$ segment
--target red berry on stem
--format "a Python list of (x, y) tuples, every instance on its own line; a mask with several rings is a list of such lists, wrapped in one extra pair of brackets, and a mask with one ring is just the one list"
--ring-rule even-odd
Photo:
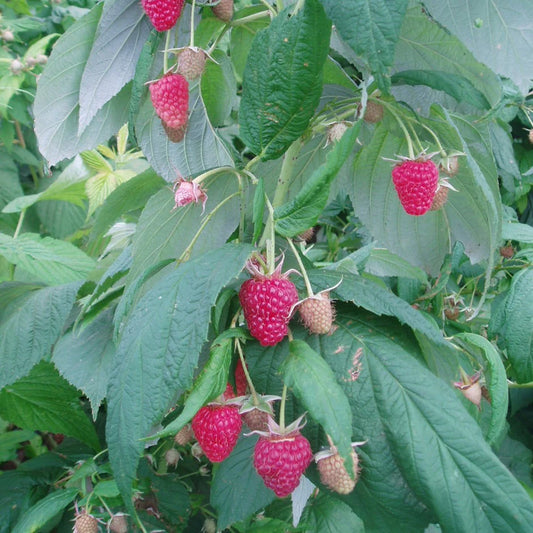
[(235, 445), (238, 439), (242, 425), (242, 421), (239, 411), (239, 407), (235, 405), (210, 404), (201, 408), (194, 417), (192, 421), (192, 428), (196, 438), (207, 458), (212, 462), (221, 462), (229, 456)]
[(437, 167), (431, 160), (427, 159), (410, 160), (408, 159), (396, 165), (392, 171), (392, 179), (401, 203), (405, 211), (410, 215), (419, 216), (425, 214), (431, 207), (438, 185), (439, 176)]
[(151, 84), (149, 88), (150, 90), (152, 103), (157, 114), (160, 118), (169, 138), (174, 142), (178, 142), (183, 139), (188, 120), (188, 116), (189, 88), (187, 80), (180, 74), (167, 74), (157, 81)]
[(290, 319), (292, 307), (298, 302), (298, 293), (295, 286), (285, 275), (281, 274), (281, 265), (277, 267), (273, 274), (263, 274), (249, 262), (248, 267), (255, 277), (244, 282), (239, 293), (239, 297), (250, 333), (264, 346), (272, 346), (281, 341), (288, 333), (287, 325)]
[(254, 451), (254, 465), (259, 475), (263, 478), (265, 485), (273, 490), (278, 497), (282, 498), (287, 496), (295, 490), (299, 483), (301, 476), (311, 462), (313, 454), (308, 440), (297, 430), (289, 434), (285, 435), (272, 434), (260, 437), (256, 444)]
[(157, 31), (162, 32), (171, 29), (176, 23), (180, 16), (185, 0), (142, 0), (142, 7)]

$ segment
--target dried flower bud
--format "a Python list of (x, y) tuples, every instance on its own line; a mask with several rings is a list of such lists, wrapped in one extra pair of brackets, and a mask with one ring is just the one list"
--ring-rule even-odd
[(205, 204), (208, 198), (207, 195), (200, 185), (193, 181), (195, 180), (189, 181), (179, 177), (174, 186), (175, 198), (175, 208), (182, 207), (194, 202), (195, 203), (202, 202), (202, 214), (205, 209)]

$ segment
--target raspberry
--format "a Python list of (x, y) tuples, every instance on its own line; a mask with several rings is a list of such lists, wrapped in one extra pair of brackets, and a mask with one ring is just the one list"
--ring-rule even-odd
[(225, 22), (229, 22), (233, 16), (234, 6), (234, 0), (221, 0), (218, 4), (212, 7), (212, 11), (215, 16), (221, 20)]
[(433, 211), (438, 211), (446, 204), (448, 196), (448, 191), (449, 191), (448, 187), (439, 186), (435, 194), (430, 210)]
[(258, 409), (254, 409), (242, 413), (242, 417), (244, 421), (250, 430), (255, 431), (267, 431), (268, 425), (269, 414), (265, 411)]
[(191, 425), (187, 424), (176, 434), (174, 438), (174, 442), (179, 445), (183, 446), (187, 444), (194, 438), (194, 434)]
[(366, 109), (363, 118), (364, 121), (368, 123), (373, 124), (380, 122), (383, 118), (384, 112), (383, 106), (379, 103), (369, 100), (367, 103)]
[(184, 0), (142, 0), (142, 4), (143, 8), (156, 30), (160, 32), (166, 31), (172, 28), (180, 17), (184, 2)]
[(240, 290), (239, 297), (247, 324), (252, 336), (259, 340), (262, 346), (272, 346), (281, 341), (288, 333), (287, 325), (290, 319), (291, 310), (298, 300), (298, 294), (295, 286), (285, 275), (281, 274), (281, 265), (278, 266), (273, 274), (269, 275), (262, 274), (252, 262), (248, 262), (248, 268), (255, 276), (244, 282)]
[(334, 318), (334, 308), (327, 292), (323, 292), (315, 296), (307, 298), (298, 306), (299, 313), (303, 323), (310, 333), (315, 334), (327, 334), (331, 330)]
[(73, 532), (76, 533), (97, 533), (99, 528), (96, 518), (89, 514), (83, 513), (77, 515), (75, 521)]
[(0, 38), (7, 42), (12, 42), (14, 39), (14, 35), (12, 31), (8, 29), (4, 30), (0, 33)]
[(212, 462), (221, 462), (229, 456), (235, 445), (238, 439), (242, 425), (242, 421), (239, 411), (239, 407), (234, 405), (211, 404), (201, 408), (194, 417), (192, 421), (192, 426), (195, 436), (208, 459)]
[(181, 458), (181, 454), (174, 448), (170, 448), (165, 454), (165, 460), (168, 466), (173, 467), (175, 467), (178, 463)]
[(439, 169), (446, 173), (450, 178), (458, 174), (459, 168), (459, 159), (456, 155), (452, 155), (441, 159), (439, 165)]
[(189, 47), (182, 50), (178, 57), (178, 72), (189, 80), (194, 80), (200, 77), (203, 73), (205, 66), (207, 56), (202, 49)]
[(109, 531), (113, 533), (128, 533), (128, 526), (127, 522), (126, 515), (120, 513), (113, 516), (110, 522), (109, 527)]
[(329, 144), (337, 142), (340, 140), (348, 128), (348, 124), (345, 122), (336, 122), (329, 127), (327, 131), (327, 139), (326, 144)]
[(438, 170), (435, 164), (430, 160), (419, 159), (415, 160), (411, 160), (407, 159), (396, 165), (392, 171), (392, 179), (401, 203), (407, 214), (417, 216), (425, 214), (431, 207), (438, 185)]
[(254, 451), (254, 466), (268, 488), (272, 489), (278, 497), (282, 498), (287, 496), (295, 490), (300, 481), (300, 477), (309, 465), (312, 459), (312, 452), (308, 440), (300, 434), (299, 429), (289, 434), (285, 435), (272, 434), (260, 437), (256, 444)]
[(314, 242), (316, 239), (316, 227), (312, 227), (299, 234), (298, 236), (299, 238), (309, 244), (310, 243)]
[(246, 377), (241, 360), (239, 359), (237, 362), (234, 375), (235, 379), (236, 392), (237, 396), (242, 396), (246, 395), (246, 390), (247, 392), (248, 385)]
[(324, 457), (320, 458), (317, 457), (317, 468), (320, 474), (321, 482), (327, 487), (340, 494), (348, 494), (354, 489), (359, 475), (358, 460), (358, 455), (352, 450), (353, 469), (354, 479), (351, 478), (345, 467), (343, 458), (337, 453), (331, 453)]
[(514, 253), (514, 249), (512, 245), (506, 245), (508, 246), (501, 247), (499, 250), (500, 255), (503, 257), (508, 259), (513, 257)]
[(182, 140), (185, 133), (188, 120), (188, 103), (189, 99), (188, 84), (187, 80), (180, 74), (167, 74), (157, 81), (151, 84), (149, 88), (150, 90), (152, 103), (157, 114), (160, 118), (164, 128), (170, 140), (174, 142), (178, 142)]
[(454, 382), (454, 386), (461, 391), (464, 396), (471, 402), (476, 405), (479, 410), (482, 396), (483, 393), (480, 381), (481, 376), (481, 372), (476, 372), (473, 376), (468, 376), (461, 368), (461, 381), (457, 382)]
[(180, 177), (176, 181), (173, 188), (174, 190), (175, 208), (182, 207), (194, 202), (195, 204), (202, 200), (203, 212), (205, 208), (205, 204), (208, 198), (204, 189), (193, 180), (189, 181)]

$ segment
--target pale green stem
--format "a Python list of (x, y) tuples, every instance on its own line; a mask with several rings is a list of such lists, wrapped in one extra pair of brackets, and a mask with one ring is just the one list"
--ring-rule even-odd
[(280, 414), (279, 425), (282, 432), (285, 428), (285, 408), (287, 393), (287, 387), (288, 386), (284, 385), (282, 393), (282, 397), (280, 407)]
[(14, 233), (13, 237), (15, 240), (18, 236), (22, 227), (22, 226), (26, 211), (26, 208), (23, 208), (19, 216), (18, 222)]
[(243, 352), (241, 344), (239, 339), (235, 339), (237, 349), (244, 373), (254, 401), (254, 405), (258, 405), (257, 394), (256, 390), (254, 386), (250, 375), (248, 371)]
[(245, 171), (247, 171), (254, 165), (259, 161), (260, 161), (261, 157), (259, 156), (260, 155), (256, 156), (248, 162), (244, 168)]
[(195, 4), (195, 0), (192, 0), (191, 10), (190, 31), (190, 47), (194, 47), (194, 22)]
[(166, 32), (165, 48), (164, 51), (164, 61), (163, 70), (164, 74), (166, 74), (168, 70), (168, 51), (170, 48), (171, 29)]
[(280, 12), (282, 11), (284, 7), (283, 0), (276, 0), (276, 4), (278, 12)]
[(265, 200), (269, 213), (267, 223), (261, 240), (259, 244), (260, 249), (264, 244), (266, 247), (267, 265), (267, 269), (269, 273), (273, 272), (275, 269), (275, 238), (274, 215), (274, 209), (269, 199), (265, 194)]
[(408, 145), (408, 151), (410, 159), (415, 159), (415, 155), (412, 140), (409, 133), (406, 128), (405, 125), (392, 106), (389, 105), (385, 102), (379, 102), (386, 106), (388, 110), (395, 119), (403, 132)]
[(270, 5), (266, 4), (269, 8), (269, 11), (261, 11), (257, 13), (243, 17), (231, 22), (231, 25), (234, 27), (246, 25), (247, 23), (252, 22), (256, 20), (259, 20), (269, 15), (270, 12), (276, 14)]
[(424, 124), (422, 122), (420, 125), (427, 131), (428, 131), (435, 141), (439, 150), (440, 154), (444, 157), (446, 156), (446, 153), (444, 149), (441, 144), (439, 139), (433, 130)]
[(302, 147), (302, 143), (299, 139), (293, 142), (285, 154), (273, 201), (272, 204), (274, 208), (278, 207), (284, 203), (287, 193), (295, 164), (299, 153)]
[(305, 268), (303, 263), (297, 250), (293, 243), (292, 239), (287, 238), (287, 241), (292, 250), (300, 268), (302, 276), (303, 276), (307, 291), (309, 297), (313, 297), (314, 294)]
[(508, 380), (507, 382), (508, 386), (508, 388), (518, 389), (527, 388), (533, 388), (533, 382), (523, 383), (518, 383), (512, 382)]
[(216, 212), (231, 199), (240, 193), (236, 192), (226, 198), (221, 202), (207, 215), (196, 233), (190, 243), (184, 251), (177, 260), (178, 264), (187, 259), (187, 258), (199, 237), (202, 232)]
[(229, 24), (226, 24), (223, 29), (212, 44), (207, 51), (207, 55), (210, 56), (214, 51), (218, 45), (218, 44), (227, 31), (229, 30), (230, 26)]

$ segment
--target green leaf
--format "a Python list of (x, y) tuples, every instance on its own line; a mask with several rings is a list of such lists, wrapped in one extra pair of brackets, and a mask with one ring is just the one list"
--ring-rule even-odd
[[(34, 365), (50, 354), (52, 346), (57, 340), (63, 329), (76, 298), (81, 282), (75, 282), (69, 284), (45, 288), (26, 293), (12, 303), (11, 312), (2, 317), (0, 325), (0, 366), (2, 370), (0, 377), (0, 389), (7, 385), (28, 374)], [(3, 296), (3, 302), (7, 302)]]
[[(353, 421), (368, 439), (368, 444), (361, 448), (363, 472), (374, 467), (365, 463), (364, 456), (376, 453), (386, 440), (405, 479), (418, 498), (435, 513), (443, 531), (492, 531), (527, 532), (533, 517), (533, 503), (518, 482), (499, 461), (485, 441), (477, 425), (464, 409), (450, 386), (434, 376), (395, 341), (394, 335), (385, 334), (367, 325), (360, 315), (351, 313), (344, 318), (338, 318), (339, 328), (324, 344), (321, 352), (338, 373), (344, 372), (352, 353), (362, 347), (362, 367), (359, 379), (353, 383), (346, 383), (346, 392), (352, 400), (352, 408), (357, 415)], [(384, 436), (376, 435), (376, 416), (383, 425)], [(334, 351), (343, 346), (347, 356), (340, 358)]]
[(261, 12), (265, 13), (265, 17), (242, 24), (235, 25), (232, 29), (230, 37), (230, 56), (238, 81), (242, 82), (245, 67), (248, 55), (249, 55), (253, 40), (258, 31), (267, 27), (270, 20), (264, 6), (250, 6), (235, 12), (233, 20), (236, 21), (247, 16)]
[(31, 430), (12, 430), (0, 434), (0, 464), (17, 458), (17, 449), (19, 449), (22, 442), (32, 440), (35, 436), (35, 432)]
[(23, 195), (23, 191), (19, 179), (17, 166), (4, 149), (0, 149), (0, 157), (2, 160), (2, 164), (0, 168), (0, 208), (2, 208), (12, 200), (17, 197)]
[(155, 172), (169, 182), (173, 182), (180, 175), (186, 177), (194, 175), (211, 168), (234, 165), (233, 159), (228, 149), (210, 123), (199, 89), (200, 85), (198, 82), (189, 86), (189, 113), (187, 129), (183, 140), (178, 143), (173, 143), (167, 138), (160, 120), (155, 112), (147, 91), (135, 123), (135, 128), (139, 144), (144, 154)]
[[(431, 15), (454, 35), (459, 38), (481, 63), (485, 64), (495, 72), (511, 79), (519, 87), (523, 94), (527, 93), (530, 87), (531, 72), (533, 68), (533, 59), (531, 55), (533, 44), (533, 27), (530, 22), (533, 18), (533, 4), (519, 0), (443, 0), (430, 0), (424, 3)], [(465, 16), (456, 16), (462, 12)]]
[(85, 413), (79, 400), (80, 393), (60, 376), (52, 364), (41, 361), (27, 376), (2, 389), (0, 393), (0, 415), (5, 419), (24, 429), (30, 429), (60, 433), (71, 436), (89, 445), (95, 450), (99, 450), (100, 446), (94, 427)]
[(420, 312), (412, 308), (410, 304), (395, 295), (395, 294), (372, 281), (363, 277), (347, 273), (324, 270), (310, 270), (308, 274), (313, 287), (320, 291), (336, 286), (340, 282), (339, 286), (335, 287), (330, 293), (332, 298), (352, 302), (356, 305), (368, 310), (377, 315), (393, 316), (401, 322), (406, 324), (416, 331), (422, 334), (436, 344), (449, 346), (438, 329), (434, 328), (432, 323)]
[(393, 75), (391, 80), (393, 85), (425, 85), (434, 89), (443, 91), (453, 97), (459, 102), (466, 102), (478, 109), (486, 110), (491, 107), (484, 94), (475, 87), (471, 81), (453, 73), (427, 69), (425, 70), (411, 70), (401, 71)]
[(516, 380), (521, 383), (533, 381), (533, 308), (531, 304), (533, 297), (533, 269), (529, 268), (521, 271), (513, 276), (511, 287), (506, 297), (500, 316), (493, 317), (489, 325), (489, 334), (498, 336), (498, 340), (507, 351), (507, 355), (512, 367)]
[(268, 28), (259, 31), (255, 36), (243, 76), (243, 93), (239, 114), (240, 131), (242, 139), (253, 151), (264, 159), (274, 159), (283, 154), (290, 144), (303, 134), (318, 104), (322, 89), (322, 71), (329, 49), (331, 26), (318, 0), (307, 0), (301, 10), (294, 15), (292, 7), (285, 9), (273, 20)]
[(62, 376), (79, 389), (90, 399), (93, 419), (97, 416), (99, 407), (106, 394), (108, 382), (114, 359), (116, 349), (113, 340), (113, 309), (108, 309), (101, 313), (89, 324), (80, 331), (71, 331), (62, 336), (54, 348), (52, 360)]
[(217, 512), (217, 526), (221, 531), (236, 522), (244, 519), (260, 509), (265, 507), (275, 499), (273, 491), (265, 486), (263, 481), (257, 473), (251, 459), (255, 445), (258, 439), (258, 435), (251, 435), (245, 438), (240, 438), (230, 456), (220, 464), (214, 475), (211, 490), (210, 502)]
[(107, 229), (121, 216), (126, 213), (144, 207), (150, 197), (154, 195), (166, 182), (151, 169), (149, 169), (123, 183), (107, 197), (104, 203), (96, 214), (96, 219), (93, 227), (91, 231), (91, 239), (104, 234)]
[(207, 190), (208, 197), (205, 216), (201, 216), (201, 205), (193, 203), (183, 207), (175, 208), (174, 196), (170, 188), (164, 188), (150, 198), (140, 217), (133, 240), (133, 254), (134, 260), (130, 277), (136, 277), (153, 264), (164, 259), (178, 258), (192, 245), (189, 251), (191, 258), (222, 245), (234, 231), (238, 221), (235, 215), (239, 208), (238, 198), (233, 197), (221, 206), (222, 202), (237, 192), (237, 182), (233, 174), (219, 173), (215, 177), (206, 179), (202, 184)]
[(365, 264), (365, 271), (374, 275), (381, 276), (391, 276), (408, 278), (419, 281), (420, 283), (428, 285), (428, 278), (425, 272), (421, 269), (412, 265), (404, 259), (392, 253), (388, 250), (384, 248), (372, 248), (369, 256)]
[[(442, 77), (445, 73), (461, 78), (480, 91), (489, 103), (491, 107), (498, 103), (502, 95), (501, 83), (496, 75), (483, 64), (477, 61), (462, 42), (428, 17), (418, 4), (413, 4), (407, 11), (396, 50), (393, 69), (394, 73), (401, 73), (405, 71), (429, 71), (431, 76), (435, 71), (437, 65)], [(442, 90), (449, 89), (449, 85), (446, 83), (438, 88)], [(466, 21), (471, 19), (467, 16), (462, 18)], [(464, 9), (464, 2), (459, 10)], [(472, 31), (471, 25), (468, 31)]]
[(51, 519), (59, 513), (73, 501), (77, 494), (77, 489), (71, 488), (58, 490), (51, 493), (33, 506), (25, 513), (17, 523), (11, 533), (35, 533)]
[(20, 234), (16, 239), (0, 233), (0, 254), (18, 267), (31, 275), (32, 279), (52, 285), (57, 285), (79, 280), (85, 280), (88, 274), (95, 266), (95, 261), (78, 248), (67, 242), (31, 233)]
[(347, 130), (326, 157), (326, 162), (313, 172), (298, 193), (292, 200), (276, 209), (274, 213), (276, 232), (286, 237), (292, 237), (301, 233), (316, 224), (327, 203), (331, 183), (352, 151), (361, 127), (361, 120), (355, 126)]
[(41, 486), (42, 480), (35, 476), (23, 471), (20, 468), (13, 471), (3, 473), (0, 477), (0, 503), (2, 510), (2, 519), (0, 523), (0, 533), (12, 533), (14, 525), (18, 520), (32, 505), (46, 494), (46, 490)]
[(507, 383), (507, 377), (504, 365), (499, 354), (492, 344), (485, 338), (479, 335), (472, 333), (463, 333), (456, 336), (456, 338), (463, 339), (468, 343), (481, 349), (487, 364), (487, 370), (486, 374), (488, 377), (487, 384), (491, 399), (491, 417), (489, 429), (486, 438), (487, 442), (492, 445), (498, 443), (506, 428), (506, 420), (509, 403), (509, 391)]
[(102, 107), (82, 133), (78, 135), (80, 85), (84, 68), (93, 45), (103, 5), (99, 2), (87, 15), (73, 23), (55, 44), (52, 53), (39, 81), (34, 104), (35, 122), (35, 129), (41, 153), (53, 164), (73, 156), (86, 149), (91, 149), (114, 134), (126, 122), (130, 90), (128, 86)]
[(357, 516), (347, 504), (340, 500), (324, 493), (320, 493), (318, 497), (311, 500), (309, 508), (309, 515), (306, 522), (308, 525), (309, 530), (316, 532), (341, 533), (345, 533), (348, 531), (351, 533), (364, 533), (365, 529), (363, 521)]
[(376, 78), (380, 89), (387, 93), (390, 86), (388, 72), (394, 60), (395, 50), (406, 9), (408, 4), (407, 0), (396, 0), (392, 2), (369, 0), (346, 0), (342, 2), (334, 0), (322, 0), (327, 13), (343, 40), (353, 49), (356, 54), (364, 59), (372, 73)]
[(109, 3), (105, 3), (94, 41), (81, 78), (79, 98), (79, 133), (81, 134), (90, 123), (98, 111), (128, 83), (134, 76), (136, 64), (139, 58), (143, 45), (151, 32), (151, 25), (144, 12), (140, 3), (136, 0), (121, 0)]
[[(345, 460), (351, 462), (350, 456), (351, 450), (351, 415), (350, 406), (345, 394), (327, 363), (305, 342), (301, 340), (294, 340), (289, 343), (289, 356), (281, 367), (284, 382), (291, 390), (313, 419), (320, 424), (331, 438), (336, 447)], [(352, 470), (350, 465), (348, 471)]]
[(533, 244), (533, 227), (529, 225), (516, 222), (507, 222), (502, 224), (502, 240), (512, 240), (523, 243)]
[(157, 433), (156, 437), (161, 438), (167, 436), (174, 435), (191, 420), (201, 407), (224, 392), (228, 381), (228, 376), (232, 358), (234, 334), (238, 332), (229, 329), (225, 334), (220, 335), (211, 345), (209, 358), (206, 364), (195, 381), (192, 389), (186, 399), (183, 410), (180, 415), (161, 431)]
[(235, 102), (237, 89), (235, 77), (230, 60), (225, 53), (218, 49), (213, 52), (213, 57), (217, 63), (208, 60), (201, 78), (201, 94), (210, 122), (214, 127), (223, 126), (230, 115)]
[[(130, 501), (131, 485), (143, 444), (139, 439), (146, 436), (152, 424), (158, 420), (169, 406), (172, 399), (190, 387), (201, 349), (207, 339), (210, 311), (221, 289), (240, 272), (251, 251), (251, 246), (228, 244), (223, 247), (206, 253), (196, 259), (182, 264), (161, 279), (138, 301), (122, 330), (114, 367), (109, 381), (108, 398), (107, 436), (110, 458), (117, 483), (126, 502)], [(152, 319), (146, 321), (147, 312)], [(221, 264), (224, 268), (213, 268)]]
[(128, 169), (124, 169), (111, 172), (102, 172), (88, 179), (86, 183), (86, 191), (89, 202), (88, 217), (92, 215), (96, 209), (104, 203), (107, 197), (123, 183), (134, 177), (136, 175), (135, 171)]

